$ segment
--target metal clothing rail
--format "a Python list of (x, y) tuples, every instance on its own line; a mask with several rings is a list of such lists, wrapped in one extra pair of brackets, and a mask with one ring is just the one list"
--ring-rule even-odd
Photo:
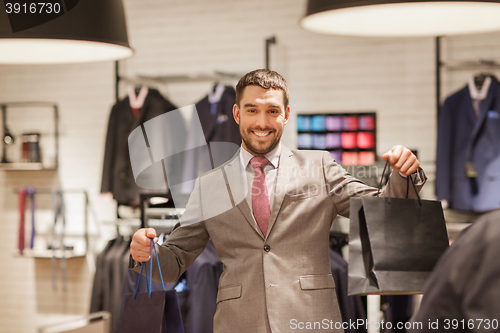
[[(117, 103), (119, 100), (119, 84), (121, 81), (141, 84), (153, 83), (160, 84), (185, 83), (197, 82), (216, 81), (227, 79), (232, 79), (237, 80), (245, 74), (243, 73), (228, 72), (216, 70), (211, 74), (202, 73), (198, 74), (172, 75), (161, 75), (157, 76), (139, 75), (135, 77), (131, 77), (121, 76), (119, 70), (119, 61), (115, 61), (115, 99)], [(277, 43), (277, 40), (275, 36), (265, 39), (265, 68), (269, 69), (270, 65), (270, 46)]]
[(466, 61), (458, 62), (452, 63), (454, 62), (443, 63), (442, 68), (450, 70), (466, 70), (489, 69), (500, 69), (500, 63), (494, 60), (480, 59), (476, 61)]
[(210, 81), (222, 79), (238, 79), (241, 77), (239, 73), (232, 73), (220, 71), (214, 71), (214, 74), (206, 74), (182, 75), (151, 76), (140, 75), (135, 78), (121, 77), (121, 80), (128, 81), (136, 82), (141, 80), (153, 82), (166, 84), (173, 83), (184, 83), (197, 82)]
[(212, 74), (206, 73), (174, 75), (155, 75), (157, 76), (140, 75), (133, 77), (121, 76), (119, 73), (119, 63), (118, 60), (115, 64), (115, 98), (117, 102), (119, 99), (119, 84), (121, 81), (126, 82), (140, 84), (162, 84), (185, 83), (199, 82), (216, 81), (226, 80), (230, 79), (237, 80), (244, 74), (220, 71), (215, 70)]

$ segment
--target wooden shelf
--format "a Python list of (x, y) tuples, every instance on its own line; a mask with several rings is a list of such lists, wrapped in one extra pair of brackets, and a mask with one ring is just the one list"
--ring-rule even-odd
[(55, 171), (58, 169), (54, 166), (50, 167), (46, 167), (41, 163), (0, 163), (0, 170), (11, 171), (39, 171), (44, 170), (51, 171)]
[[(51, 250), (37, 250), (25, 249), (21, 255), (18, 250), (14, 251), (13, 256), (19, 258), (37, 258), (50, 259), (54, 257), (54, 252)], [(64, 258), (67, 259), (76, 258), (80, 258), (85, 257), (85, 253), (76, 253), (72, 250), (66, 250), (64, 254)], [(57, 249), (55, 252), (55, 259), (59, 259), (63, 258), (62, 251)]]
[[(47, 102), (35, 102), (18, 102), (0, 103), (0, 107), (2, 110), (3, 122), (7, 124), (7, 109), (16, 108), (49, 108), (53, 109), (54, 130), (53, 132), (55, 157), (54, 161), (46, 160), (52, 162), (50, 165), (46, 166), (39, 162), (25, 163), (20, 162), (4, 163), (0, 163), (0, 171), (57, 171), (58, 167), (59, 151), (59, 112), (57, 103)], [(3, 150), (2, 161), (8, 161), (11, 159), (5, 156), (7, 152), (7, 146), (3, 144)], [(12, 134), (22, 135), (14, 130), (11, 130)], [(44, 152), (44, 146), (40, 146), (41, 151)], [(15, 125), (11, 127), (15, 129)], [(48, 136), (52, 138), (52, 135)]]

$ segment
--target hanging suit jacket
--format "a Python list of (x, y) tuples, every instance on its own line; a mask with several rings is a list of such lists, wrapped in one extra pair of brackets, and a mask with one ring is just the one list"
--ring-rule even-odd
[[(500, 252), (500, 222), (500, 209), (483, 215), (469, 227), (463, 231), (442, 256), (436, 265), (424, 288), (422, 302), (418, 313), (412, 318), (412, 322), (421, 322), (423, 327), (409, 331), (414, 333), (431, 332), (489, 332), (498, 331), (498, 325), (500, 310), (500, 262), (497, 257)], [(429, 328), (429, 323), (437, 323)], [(452, 330), (454, 324), (457, 329)]]
[(234, 119), (232, 110), (236, 100), (234, 87), (226, 86), (224, 91), (216, 107), (216, 115), (211, 115), (210, 110), (211, 108), (208, 95), (196, 104), (196, 108), (203, 130), (207, 142), (211, 141), (222, 142), (232, 142), (236, 144), (241, 144), (241, 138), (239, 132), (239, 128)]
[(112, 315), (111, 328), (112, 332), (117, 332), (119, 328), (119, 321), (122, 302), (122, 292), (124, 280), (128, 270), (128, 258), (130, 255), (129, 246), (130, 248), (130, 240), (125, 240), (122, 236), (109, 241), (106, 247), (97, 257), (95, 274), (91, 300), (90, 313), (101, 311), (109, 311)]
[[(102, 179), (101, 192), (112, 192), (114, 198), (119, 204), (128, 205), (135, 205), (139, 203), (139, 195), (143, 190), (136, 185), (133, 174), (129, 155), (128, 138), (132, 131), (145, 122), (169, 111), (177, 108), (167, 100), (155, 89), (150, 89), (137, 118), (134, 118), (128, 97), (120, 101), (113, 106), (110, 114), (107, 133), (104, 158)], [(173, 137), (185, 134), (185, 128), (179, 128), (179, 125), (184, 123), (183, 119), (175, 121), (176, 127), (164, 129)]]
[[(341, 320), (330, 264), (329, 247), (329, 235), (331, 224), (337, 214), (349, 216), (349, 198), (353, 196), (377, 195), (377, 189), (368, 186), (351, 176), (335, 162), (328, 152), (314, 151), (292, 151), (283, 145), (277, 174), (270, 220), (267, 235), (263, 235), (254, 219), (246, 199), (239, 152), (230, 160), (221, 166), (198, 178), (185, 211), (177, 227), (160, 247), (158, 255), (164, 278), (174, 282), (191, 264), (203, 250), (210, 237), (223, 264), (223, 272), (220, 278), (214, 326), (215, 333), (236, 332), (292, 332), (294, 323), (318, 322), (329, 325)], [(406, 180), (397, 173), (390, 176), (391, 190), (394, 196), (406, 197)], [(131, 260), (131, 267), (140, 272), (140, 264)], [(317, 327), (307, 332), (325, 332), (324, 325), (322, 329)], [(157, 269), (153, 273), (154, 279), (160, 279)], [(334, 326), (327, 331), (336, 332)], [(381, 195), (387, 195), (384, 188)]]
[(104, 310), (108, 310), (108, 308), (105, 309), (104, 304), (105, 293), (109, 292), (107, 291), (108, 286), (104, 283), (104, 275), (107, 274), (107, 266), (105, 262), (105, 258), (107, 254), (115, 245), (115, 243), (122, 241), (117, 239), (111, 239), (108, 243), (103, 251), (97, 256), (96, 261), (96, 269), (95, 273), (90, 306), (90, 313), (92, 313)]
[[(358, 319), (366, 319), (366, 313), (362, 299), (360, 296), (348, 296), (348, 263), (343, 259), (341, 255), (334, 250), (330, 249), (329, 253), (330, 257), (330, 262), (332, 274), (335, 282), (335, 286), (336, 294), (343, 322), (357, 322)], [(344, 330), (347, 333), (366, 333), (366, 326), (360, 325), (355, 329), (350, 327)]]
[[(451, 209), (482, 212), (494, 209), (500, 208), (500, 85), (496, 80), (492, 80), (486, 99), (480, 104), (480, 115), (478, 119), (475, 115), (468, 86), (449, 97), (445, 101), (440, 114), (438, 133), (436, 176), (436, 190), (438, 198), (448, 200)], [(477, 173), (477, 178), (467, 178), (465, 166), (468, 161), (473, 162)]]
[[(207, 143), (214, 142), (221, 142), (234, 143), (236, 148), (241, 144), (241, 138), (238, 125), (235, 121), (233, 115), (233, 107), (235, 103), (235, 89), (227, 85), (220, 99), (215, 106), (215, 114), (211, 114), (211, 106), (208, 95), (195, 105), (198, 118), (192, 117), (191, 129), (188, 134), (189, 136), (187, 140), (191, 142), (199, 142), (201, 136)], [(194, 180), (200, 175), (220, 165), (220, 164), (212, 166), (210, 163), (211, 159), (208, 156), (208, 146), (207, 149), (198, 149), (187, 152), (186, 154), (184, 178), (185, 181)], [(220, 155), (217, 160), (224, 162), (230, 159), (234, 154), (236, 150), (228, 150), (217, 153)], [(198, 119), (201, 124), (202, 132), (193, 130)], [(190, 192), (193, 189), (189, 188), (186, 192)]]
[(185, 333), (213, 333), (213, 319), (216, 312), (216, 305), (218, 288), (220, 276), (222, 272), (222, 264), (217, 256), (213, 243), (209, 241), (205, 249), (189, 268), (186, 272), (187, 283), (189, 292), (188, 297), (188, 314), (184, 321), (184, 325)]

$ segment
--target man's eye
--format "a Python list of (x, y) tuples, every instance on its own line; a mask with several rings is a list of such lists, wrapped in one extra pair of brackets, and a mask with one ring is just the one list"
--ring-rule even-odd
[(274, 114), (278, 113), (278, 110), (270, 110), (270, 113)]
[(253, 113), (257, 111), (254, 109), (249, 109), (248, 112)]

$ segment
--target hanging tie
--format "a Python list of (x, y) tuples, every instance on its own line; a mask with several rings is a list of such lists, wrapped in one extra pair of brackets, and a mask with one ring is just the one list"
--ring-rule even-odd
[(19, 208), (20, 218), (19, 229), (18, 248), (20, 252), (21, 256), (23, 253), (23, 251), (25, 247), (25, 192), (26, 192), (24, 188), (20, 188), (18, 192), (19, 200)]
[(270, 207), (268, 191), (266, 180), (263, 168), (269, 162), (267, 158), (263, 157), (253, 157), (250, 162), (255, 171), (255, 174), (252, 187), (252, 204), (253, 214), (256, 221), (264, 236), (266, 236), (270, 218)]
[(31, 232), (30, 248), (33, 249), (34, 245), (34, 240), (36, 232), (35, 229), (35, 205), (34, 194), (35, 192), (33, 188), (29, 187), (26, 190), (26, 194), (28, 194), (30, 198), (31, 216), (32, 227)]

